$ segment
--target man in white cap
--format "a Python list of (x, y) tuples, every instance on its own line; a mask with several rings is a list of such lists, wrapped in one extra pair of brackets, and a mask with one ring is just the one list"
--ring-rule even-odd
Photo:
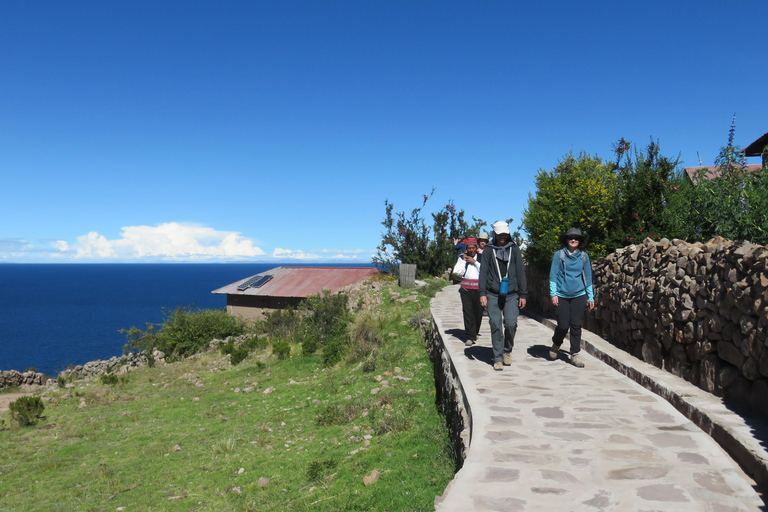
[(486, 246), (483, 255), (479, 278), (480, 301), (482, 306), (487, 308), (491, 332), (494, 361), (494, 370), (501, 371), (503, 367), (511, 365), (511, 352), (513, 347), (519, 309), (526, 307), (527, 285), (522, 256), (518, 247), (511, 239), (508, 224), (502, 220), (493, 224), (494, 242)]

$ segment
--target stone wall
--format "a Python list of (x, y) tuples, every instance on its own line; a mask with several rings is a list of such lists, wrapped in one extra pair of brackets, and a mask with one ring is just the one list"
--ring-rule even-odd
[(47, 384), (49, 377), (41, 373), (29, 371), (23, 373), (13, 370), (8, 371), (0, 371), (0, 389), (25, 386), (39, 386)]
[(445, 416), (451, 436), (454, 455), (454, 460), (457, 464), (456, 471), (460, 469), (466, 457), (471, 435), (471, 414), (469, 404), (464, 393), (455, 368), (450, 358), (445, 352), (441, 336), (433, 322), (430, 322), (430, 326), (425, 331), (425, 337), (426, 347), (433, 363), (436, 393), (436, 404), (440, 413)]
[[(593, 282), (596, 293), (597, 308), (586, 315), (585, 326), (591, 331), (646, 362), (664, 369), (732, 402), (750, 405), (755, 412), (768, 416), (768, 309), (768, 247), (716, 238), (706, 243), (691, 244), (678, 240), (645, 241), (619, 250), (593, 263)], [(551, 314), (546, 286), (547, 278), (529, 271), (532, 305), (541, 312)]]

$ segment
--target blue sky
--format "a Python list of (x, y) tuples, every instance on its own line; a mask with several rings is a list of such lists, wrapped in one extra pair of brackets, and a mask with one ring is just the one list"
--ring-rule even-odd
[(354, 0), (57, 2), (0, 0), (0, 262), (247, 261), (368, 262), (380, 240), (385, 198), (394, 203), (396, 211), (416, 208), (422, 195), (437, 188), (426, 210), (453, 200), (458, 207), (490, 222), (511, 217), (518, 223), (539, 169), (552, 169), (570, 150), (612, 158), (611, 145), (622, 136), (641, 147), (658, 138), (663, 155), (681, 158), (683, 165), (712, 164), (736, 113), (736, 143), (743, 147), (768, 131), (766, 21), (768, 2), (704, 0), (695, 2), (645, 1), (611, 2)]

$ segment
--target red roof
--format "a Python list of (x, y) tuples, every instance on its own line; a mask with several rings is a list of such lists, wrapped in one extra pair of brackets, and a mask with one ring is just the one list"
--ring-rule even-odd
[[(238, 281), (213, 291), (216, 294), (264, 296), (279, 297), (298, 297), (302, 298), (319, 293), (324, 290), (328, 290), (332, 293), (336, 293), (342, 288), (354, 284), (379, 273), (378, 269), (371, 267), (286, 267), (282, 266)], [(270, 275), (273, 278), (258, 288), (251, 287), (239, 291), (237, 287), (253, 277)]]
[[(684, 171), (693, 182), (696, 177), (696, 174), (702, 169), (706, 170), (704, 177), (706, 180), (710, 180), (716, 177), (719, 177), (721, 173), (718, 166), (699, 166), (697, 167), (685, 167)], [(756, 164), (750, 164), (745, 167), (746, 172), (754, 172), (762, 169), (762, 165)]]

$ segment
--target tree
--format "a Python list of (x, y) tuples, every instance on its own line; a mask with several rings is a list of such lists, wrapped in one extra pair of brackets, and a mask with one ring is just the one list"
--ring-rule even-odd
[(456, 207), (452, 200), (432, 214), (432, 224), (428, 226), (422, 212), (435, 191), (434, 187), (429, 194), (423, 195), (421, 207), (412, 209), (409, 215), (404, 211), (393, 213), (394, 205), (385, 199), (385, 218), (382, 224), (385, 230), (377, 250), (377, 255), (372, 258), (373, 263), (389, 273), (398, 274), (400, 263), (416, 264), (419, 276), (439, 276), (456, 263), (456, 254), (453, 248), (453, 239), (463, 238), (469, 235), (476, 236), (487, 224), (484, 220), (472, 217), (473, 223), (470, 227), (465, 218), (465, 211)]
[(527, 261), (542, 272), (548, 271), (553, 253), (560, 247), (559, 236), (570, 227), (579, 228), (587, 237), (591, 256), (596, 259), (613, 249), (611, 242), (611, 232), (618, 213), (617, 197), (618, 189), (617, 177), (610, 163), (604, 163), (598, 156), (592, 157), (583, 152), (577, 159), (571, 152), (550, 171), (540, 170), (536, 178), (536, 195), (529, 195), (528, 205), (523, 214), (522, 226), (528, 234), (527, 247), (525, 253)]
[(669, 203), (670, 189), (669, 180), (675, 181), (675, 172), (679, 159), (673, 160), (660, 155), (660, 147), (658, 141), (651, 140), (645, 150), (635, 151), (633, 160), (630, 153), (631, 143), (622, 138), (614, 146), (614, 151), (617, 158), (615, 172), (617, 173), (619, 206), (610, 248), (622, 247), (642, 240), (647, 237), (657, 240), (663, 237), (675, 236), (674, 221), (666, 213)]

